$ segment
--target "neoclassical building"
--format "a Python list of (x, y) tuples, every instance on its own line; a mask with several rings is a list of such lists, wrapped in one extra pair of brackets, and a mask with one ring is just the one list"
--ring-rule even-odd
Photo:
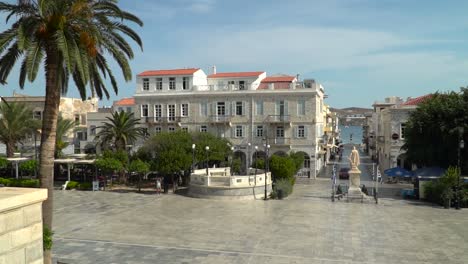
[(270, 145), (269, 155), (276, 153), (303, 152), (306, 159), (301, 174), (314, 177), (323, 164), (323, 159), (319, 156), (324, 154), (318, 140), (323, 139), (324, 123), (323, 108), (324, 88), (312, 79), (299, 81), (296, 76), (279, 75), (275, 76), (267, 76), (265, 72), (238, 72), (216, 73), (215, 68), (213, 74), (207, 75), (199, 68), (146, 71), (138, 74), (136, 91), (134, 96), (136, 116), (140, 118), (150, 134), (162, 131), (174, 131), (178, 130), (206, 132), (229, 139), (235, 148), (235, 154), (244, 161), (244, 168), (255, 158), (255, 147), (257, 147), (257, 155), (264, 155), (265, 145)]

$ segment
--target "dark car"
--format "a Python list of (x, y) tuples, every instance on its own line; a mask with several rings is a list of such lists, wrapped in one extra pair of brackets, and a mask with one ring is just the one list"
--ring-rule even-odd
[(349, 172), (350, 168), (340, 168), (339, 173), (339, 179), (349, 179)]

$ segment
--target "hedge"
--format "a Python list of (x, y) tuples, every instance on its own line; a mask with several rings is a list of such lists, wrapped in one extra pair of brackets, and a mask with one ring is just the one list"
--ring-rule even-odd
[(40, 185), (39, 180), (35, 179), (25, 179), (5, 178), (0, 178), (0, 184), (1, 184), (8, 187), (22, 187), (35, 188), (39, 188)]

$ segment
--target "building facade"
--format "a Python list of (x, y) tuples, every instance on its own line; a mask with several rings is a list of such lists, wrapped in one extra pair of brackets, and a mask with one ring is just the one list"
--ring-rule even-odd
[(321, 167), (318, 141), (323, 137), (323, 102), (324, 88), (313, 80), (306, 80), (299, 82), (295, 76), (275, 76), (267, 77), (265, 72), (244, 72), (214, 73), (207, 76), (201, 69), (179, 69), (170, 70), (147, 71), (138, 75), (135, 97), (136, 114), (151, 135), (162, 131), (174, 131), (179, 130), (195, 132), (206, 132), (228, 139), (235, 148), (235, 155), (243, 160), (244, 167), (248, 167), (255, 156), (255, 146), (257, 146), (257, 155), (262, 156), (266, 145), (270, 145), (269, 154), (286, 154), (292, 151), (304, 153), (305, 160), (301, 175), (314, 176)]

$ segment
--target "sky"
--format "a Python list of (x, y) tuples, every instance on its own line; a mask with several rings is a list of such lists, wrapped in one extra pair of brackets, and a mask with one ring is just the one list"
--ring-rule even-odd
[[(458, 89), (468, 85), (468, 1), (406, 0), (328, 0), (324, 1), (302, 0), (120, 0), (120, 7), (138, 16), (145, 24), (142, 28), (134, 27), (143, 39), (143, 52), (134, 44), (136, 56), (131, 62), (134, 78), (128, 83), (119, 76), (119, 95), (112, 94), (110, 100), (103, 100), (99, 105), (110, 105), (113, 100), (131, 96), (135, 93), (136, 74), (146, 70), (194, 67), (203, 69), (208, 75), (215, 64), (218, 72), (239, 71), (266, 71), (267, 75), (280, 74), (300, 75), (300, 79), (311, 78), (322, 84), (328, 96), (326, 102), (333, 107), (370, 107), (376, 101), (381, 101), (387, 96), (415, 97), (438, 91), (443, 92)], [(10, 76), (8, 85), (0, 88), (0, 96), (11, 96), (13, 91), (33, 95), (43, 95), (45, 90), (42, 76), (33, 83), (28, 83), (23, 91), (18, 89), (18, 64)], [(76, 88), (71, 83), (68, 97), (79, 97)], [(121, 76), (119, 69), (113, 64), (114, 74)], [(1, 23), (0, 30), (5, 30), (7, 25)]]

